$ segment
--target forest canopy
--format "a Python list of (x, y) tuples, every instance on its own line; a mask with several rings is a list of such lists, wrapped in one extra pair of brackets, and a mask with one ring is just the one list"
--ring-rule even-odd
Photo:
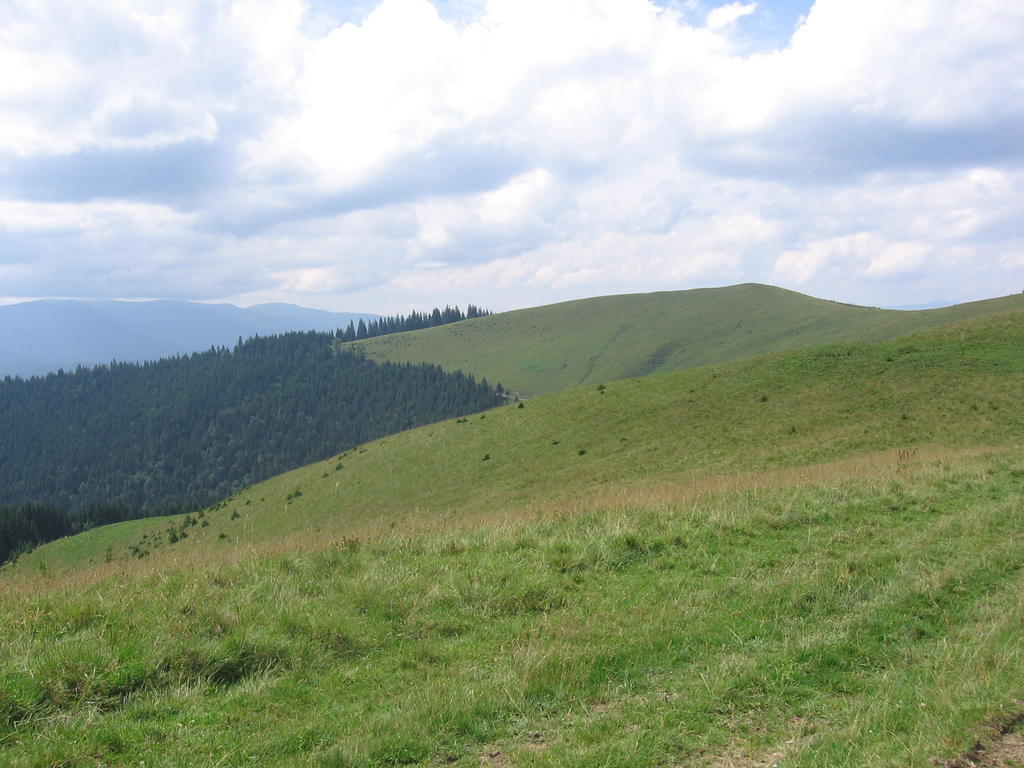
[(27, 504), (52, 505), (76, 516), (95, 505), (119, 505), (146, 514), (158, 510), (207, 505), (258, 481), (400, 430), (493, 407), (502, 400), (486, 382), (436, 366), (373, 362), (354, 351), (337, 348), (337, 333), (307, 332), (241, 340), (233, 350), (223, 348), (146, 363), (118, 363), (28, 379), (6, 378), (0, 385), (0, 506), (19, 508)]

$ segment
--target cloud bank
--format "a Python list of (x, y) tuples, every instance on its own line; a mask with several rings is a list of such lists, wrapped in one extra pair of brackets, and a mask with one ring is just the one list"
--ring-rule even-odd
[[(282, 0), (135, 2), (103, 0), (76, 6), (57, 0), (12, 0), (0, 21), (0, 296), (156, 297), (291, 302), (334, 309), (388, 312), (440, 302), (474, 302), (501, 309), (611, 292), (665, 290), (758, 280), (846, 301), (901, 305), (943, 297), (964, 301), (1024, 289), (1024, 9), (1017, 0), (818, 0), (794, 15), (792, 3), (661, 3), (638, 0), (448, 0), (387, 0), (339, 5)], [(789, 12), (791, 28), (782, 43), (760, 32)]]

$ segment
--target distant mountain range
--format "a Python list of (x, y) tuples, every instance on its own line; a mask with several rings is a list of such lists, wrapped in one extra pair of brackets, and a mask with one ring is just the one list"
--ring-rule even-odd
[(230, 304), (207, 304), (185, 301), (39, 300), (0, 307), (0, 376), (22, 376), (41, 375), (58, 370), (109, 363), (113, 360), (135, 362), (206, 350), (213, 346), (234, 346), (239, 338), (309, 330), (328, 331), (347, 326), (350, 321), (367, 320), (378, 316), (364, 313), (331, 312), (278, 303), (241, 308)]

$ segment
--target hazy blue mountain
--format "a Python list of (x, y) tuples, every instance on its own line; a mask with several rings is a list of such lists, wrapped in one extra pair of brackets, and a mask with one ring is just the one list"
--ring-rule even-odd
[(183, 301), (130, 302), (101, 300), (41, 300), (0, 307), (0, 375), (37, 375), (57, 370), (108, 363), (113, 360), (135, 362), (205, 350), (213, 346), (234, 346), (238, 339), (301, 330), (334, 330), (360, 318), (369, 319), (376, 316), (368, 314), (337, 313), (285, 304), (265, 304), (243, 309), (229, 304), (205, 304)]
[(888, 306), (883, 308), (894, 310), (913, 311), (941, 308), (952, 306), (956, 303), (945, 299), (938, 299), (932, 301), (923, 303), (897, 306)]

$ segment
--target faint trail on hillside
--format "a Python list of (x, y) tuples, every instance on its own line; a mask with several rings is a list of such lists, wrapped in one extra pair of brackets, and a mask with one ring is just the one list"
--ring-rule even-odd
[(580, 385), (584, 385), (588, 383), (593, 373), (596, 366), (607, 352), (623, 334), (632, 329), (632, 324), (627, 324), (620, 327), (604, 347), (596, 354), (590, 358), (586, 372), (580, 381)]

